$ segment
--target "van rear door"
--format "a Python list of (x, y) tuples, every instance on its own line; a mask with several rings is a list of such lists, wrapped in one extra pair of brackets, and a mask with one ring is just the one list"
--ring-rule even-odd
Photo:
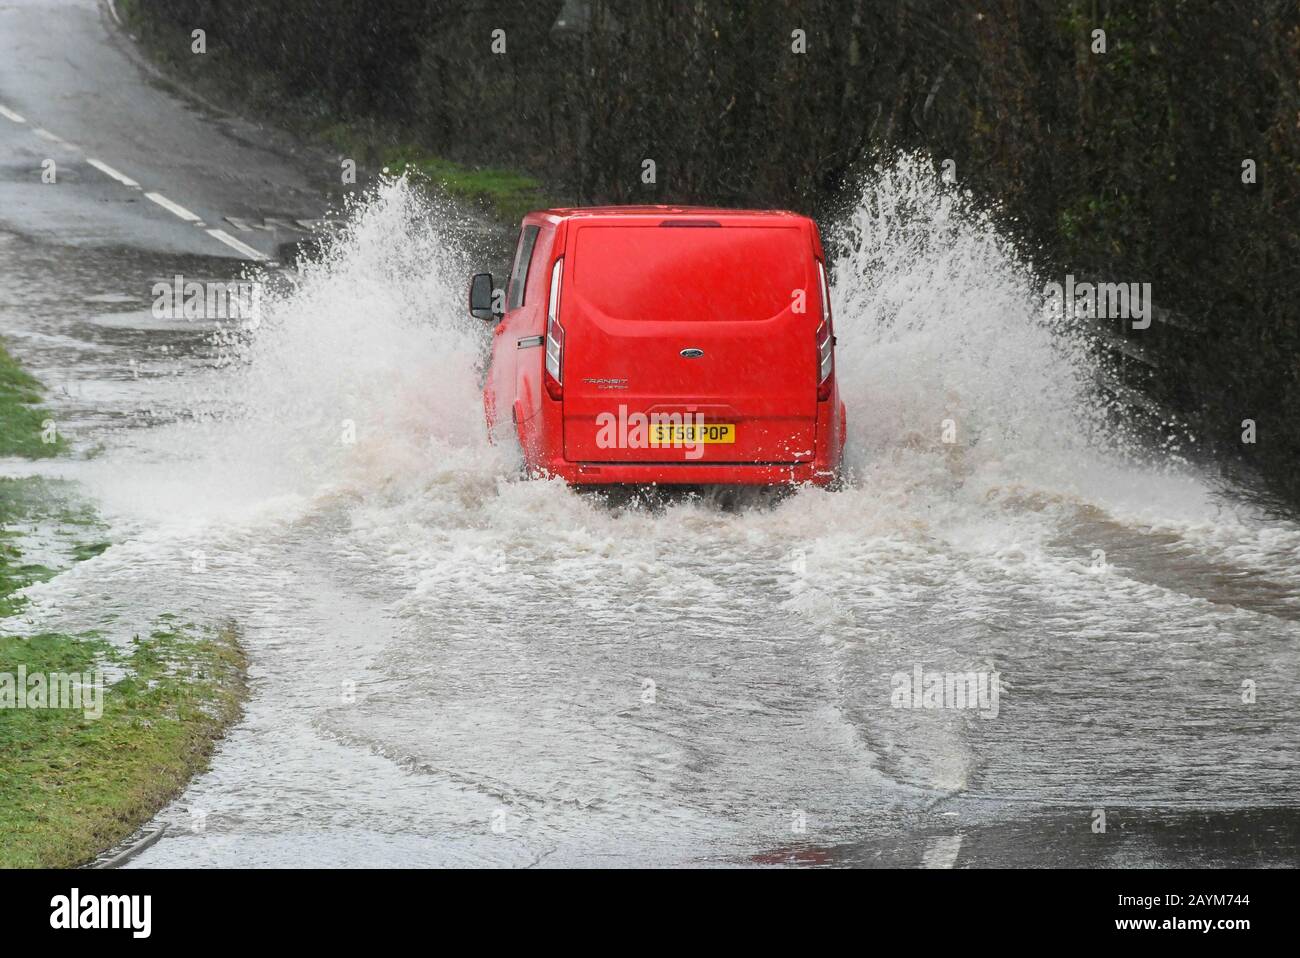
[[(820, 295), (810, 227), (799, 218), (774, 218), (726, 226), (679, 219), (622, 224), (574, 222), (566, 254), (562, 312), (565, 328), (563, 409), (565, 458), (571, 461), (610, 462), (794, 463), (812, 459), (816, 416), (817, 355), (814, 334), (820, 318)], [(669, 425), (654, 438), (680, 440), (655, 446), (639, 442), (638, 417)], [(671, 432), (678, 422), (705, 424), (704, 443), (687, 448), (694, 435)], [(609, 423), (616, 423), (612, 444)]]

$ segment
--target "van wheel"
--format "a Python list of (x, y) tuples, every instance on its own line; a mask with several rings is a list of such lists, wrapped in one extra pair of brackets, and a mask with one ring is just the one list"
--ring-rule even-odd
[(847, 442), (841, 452), (840, 461), (835, 469), (833, 477), (826, 487), (828, 491), (839, 492), (851, 487), (851, 483), (846, 463), (850, 460), (849, 454), (851, 450)]
[(513, 477), (515, 481), (527, 481), (532, 479), (533, 475), (529, 469), (517, 423), (509, 431), (509, 445), (515, 464)]

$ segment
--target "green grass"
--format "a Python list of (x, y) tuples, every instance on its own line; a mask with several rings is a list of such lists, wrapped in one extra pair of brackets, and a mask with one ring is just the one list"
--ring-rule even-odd
[(191, 776), (205, 767), (215, 741), (238, 715), (244, 688), (244, 659), (232, 630), (208, 633), (163, 626), (135, 639), (130, 650), (120, 651), (92, 634), (77, 636), (41, 634), (25, 638), (0, 636), (0, 672), (14, 672), (21, 662), (29, 672), (88, 672), (109, 661), (127, 670), (127, 675), (105, 690), (102, 715), (95, 719), (76, 709), (0, 709), (0, 867), (70, 867), (83, 863), (132, 833), (184, 787)]
[(474, 203), (507, 223), (515, 224), (528, 212), (556, 205), (544, 195), (540, 181), (519, 172), (498, 168), (471, 168), (423, 151), (417, 147), (407, 146), (384, 151), (382, 163), (393, 173), (400, 173), (404, 168), (426, 178), (455, 198)]
[[(96, 718), (74, 709), (17, 709), (0, 699), (0, 867), (67, 867), (83, 863), (130, 834), (184, 787), (189, 778), (204, 767), (215, 742), (237, 716), (244, 693), (244, 659), (232, 629), (199, 630), (164, 614), (147, 635), (137, 635), (125, 650), (94, 634), (0, 635), (0, 671), (16, 681), (17, 673), (92, 672), (110, 663), (118, 680), (104, 691), (103, 714)], [(34, 477), (0, 477), (0, 619), (19, 613), (27, 602), (19, 591), (106, 551), (103, 525), (72, 483)], [(0, 448), (10, 454), (52, 455), (63, 447), (40, 442), (39, 384), (0, 348)], [(23, 552), (27, 544), (38, 542), (42, 561), (34, 561)]]
[(56, 434), (53, 442), (44, 442), (42, 434), (50, 415), (40, 404), (42, 397), (42, 386), (37, 380), (20, 367), (0, 342), (0, 455), (40, 458), (56, 455), (67, 447), (65, 441)]
[[(12, 615), (20, 610), (26, 600), (16, 592), (31, 584), (49, 579), (74, 563), (102, 553), (110, 544), (102, 538), (104, 528), (87, 505), (76, 496), (72, 484), (38, 477), (0, 477), (0, 619)], [(42, 562), (29, 561), (24, 555), (22, 544), (28, 535), (39, 535), (45, 542), (46, 552), (59, 554), (63, 560), (57, 568)]]
[[(238, 714), (244, 691), (244, 660), (232, 629), (200, 631), (164, 613), (148, 635), (136, 636), (125, 651), (93, 634), (0, 635), (0, 672), (15, 677), (21, 665), (28, 673), (88, 672), (110, 663), (127, 675), (105, 690), (103, 715), (94, 719), (75, 709), (13, 709), (0, 700), (0, 867), (65, 867), (80, 864), (130, 834), (184, 787), (189, 778), (203, 767), (214, 743)], [(0, 479), (0, 618), (20, 612), (26, 601), (17, 591), (102, 553), (110, 544), (101, 537), (103, 527), (89, 507), (78, 499), (72, 485), (35, 477)], [(27, 536), (38, 538), (57, 567), (27, 560), (21, 547)]]
[(319, 126), (312, 133), (360, 163), (388, 170), (392, 176), (407, 172), (417, 180), (423, 180), (459, 200), (470, 203), (508, 225), (516, 225), (527, 212), (562, 205), (561, 201), (548, 195), (539, 180), (522, 172), (505, 168), (468, 166), (435, 154), (414, 143), (393, 145), (390, 135), (368, 124), (336, 121)]

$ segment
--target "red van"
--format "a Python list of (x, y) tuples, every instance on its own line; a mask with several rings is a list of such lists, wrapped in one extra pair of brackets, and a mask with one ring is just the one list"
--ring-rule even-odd
[(839, 471), (847, 418), (835, 380), (833, 333), (823, 249), (813, 220), (790, 212), (638, 206), (554, 209), (530, 213), (524, 218), (507, 289), (496, 291), (490, 273), (475, 274), (470, 285), (470, 314), (496, 324), (484, 400), (490, 434), (501, 435), (512, 425), (530, 473), (558, 476), (573, 484), (829, 484)]

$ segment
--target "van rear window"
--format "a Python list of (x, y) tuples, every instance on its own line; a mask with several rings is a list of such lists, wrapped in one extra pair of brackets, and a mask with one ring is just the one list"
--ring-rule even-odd
[(655, 226), (584, 226), (579, 229), (575, 247), (573, 288), (588, 305), (613, 318), (627, 320), (678, 321), (768, 320), (791, 307), (796, 289), (807, 287), (807, 311), (818, 309), (816, 287), (808, 281), (812, 251), (808, 241), (799, 227), (728, 227), (713, 229), (666, 229)]

